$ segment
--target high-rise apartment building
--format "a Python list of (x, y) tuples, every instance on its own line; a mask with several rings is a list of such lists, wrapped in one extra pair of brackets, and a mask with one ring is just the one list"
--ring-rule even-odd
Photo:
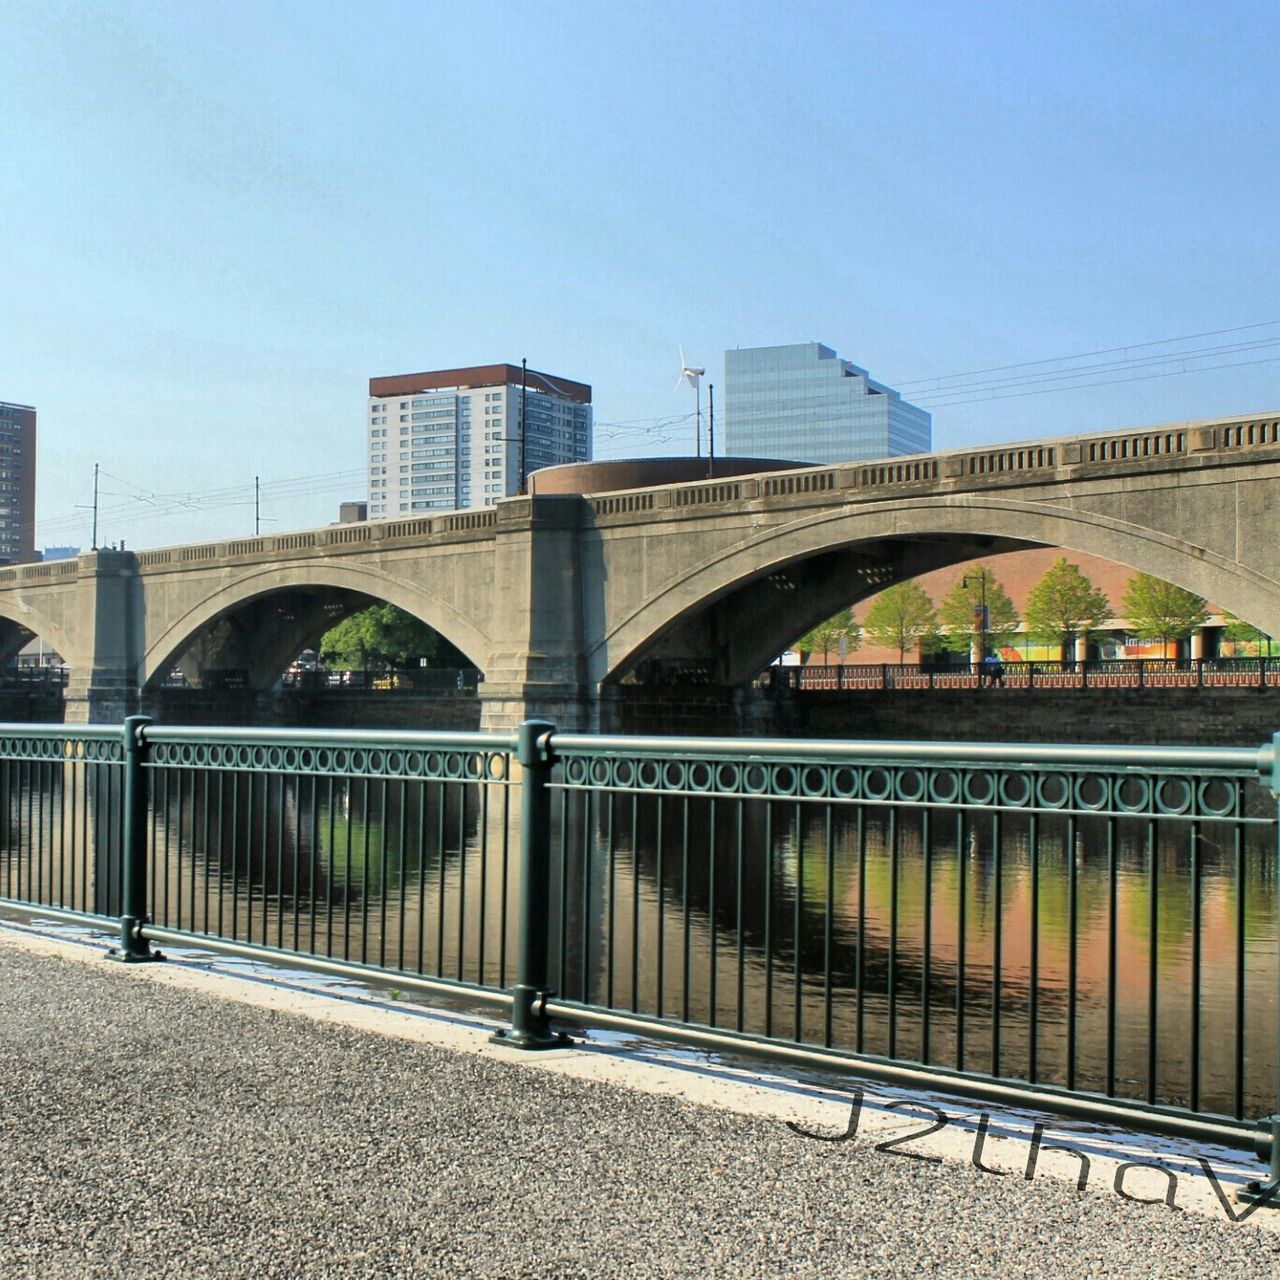
[(0, 401), (0, 563), (23, 563), (35, 560), (34, 540), (35, 524), (36, 410), (30, 406)]
[(730, 350), (725, 352), (724, 453), (728, 456), (774, 458), (822, 464), (928, 451), (931, 446), (931, 415), (902, 399), (898, 392), (871, 379), (866, 371), (839, 357), (831, 348), (815, 343)]
[(527, 473), (545, 466), (592, 459), (591, 386), (506, 363), (483, 366), (370, 378), (368, 415), (369, 518), (374, 519), (418, 512), (490, 506), (501, 498), (519, 493)]

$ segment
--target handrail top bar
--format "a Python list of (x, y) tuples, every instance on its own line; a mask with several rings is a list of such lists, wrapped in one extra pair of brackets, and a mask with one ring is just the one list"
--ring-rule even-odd
[(119, 741), (121, 734), (121, 725), (61, 724), (18, 722), (0, 723), (0, 737), (9, 736), (36, 737), (44, 739), (87, 739)]
[[(606, 735), (552, 732), (551, 750), (591, 755), (621, 753), (679, 758), (708, 757), (745, 759), (937, 763), (1010, 763), (1247, 770), (1270, 776), (1277, 760), (1275, 742), (1249, 747), (959, 742), (943, 741), (729, 738), (638, 735)], [(225, 742), (335, 749), (345, 747), (516, 751), (516, 733), (363, 729), (292, 729), (231, 726), (172, 726), (151, 722), (140, 729), (146, 742), (171, 744)], [(121, 726), (0, 723), (0, 739), (6, 735), (44, 739), (116, 741), (120, 737)]]
[[(516, 734), (454, 731), (298, 729), (258, 728), (230, 726), (170, 726), (153, 723), (143, 726), (141, 732), (144, 740), (151, 743), (176, 744), (204, 742), (293, 746), (313, 746), (319, 749), (339, 749), (345, 747), (404, 749), (454, 749), (515, 751)], [(119, 736), (119, 729), (107, 736)]]
[(1269, 771), (1275, 748), (1271, 742), (1256, 748), (1231, 747), (1081, 744), (881, 741), (867, 740), (722, 739), (693, 737), (621, 736), (552, 733), (549, 744), (552, 752), (572, 752), (591, 755), (617, 753), (679, 757), (728, 757), (752, 760), (803, 759), (821, 761), (909, 761), (915, 763), (1008, 763), (1082, 765)]

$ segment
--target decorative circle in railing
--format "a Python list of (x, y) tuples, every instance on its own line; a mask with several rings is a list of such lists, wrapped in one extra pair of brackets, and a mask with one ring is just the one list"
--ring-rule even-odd
[(690, 763), (687, 776), (687, 783), (691, 790), (705, 792), (712, 790), (714, 779), (712, 767), (708, 763), (700, 761)]
[(961, 786), (959, 774), (955, 770), (946, 769), (931, 771), (928, 777), (929, 800), (935, 803), (948, 804), (955, 802), (961, 794)]
[(1128, 814), (1146, 813), (1150, 811), (1152, 795), (1151, 783), (1148, 778), (1132, 775), (1126, 775), (1119, 778), (1113, 785), (1113, 794), (1116, 807), (1122, 812)]
[(915, 803), (920, 801), (924, 798), (926, 790), (926, 784), (924, 771), (917, 768), (907, 768), (899, 771), (895, 780), (895, 798), (908, 803)]
[(962, 794), (965, 803), (976, 805), (989, 805), (995, 798), (997, 789), (995, 776), (990, 771), (967, 772), (963, 777)]
[(686, 766), (683, 762), (674, 761), (664, 764), (661, 773), (662, 784), (665, 789), (676, 791), (683, 790), (687, 783), (687, 777), (688, 771)]
[(1066, 774), (1058, 772), (1041, 774), (1035, 781), (1035, 803), (1040, 806), (1053, 809), (1065, 808), (1070, 804), (1072, 797), (1072, 785), (1070, 777)]
[(858, 771), (848, 767), (843, 766), (830, 770), (829, 777), (830, 792), (833, 797), (841, 799), (856, 799), (860, 793), (860, 777)]
[(1201, 780), (1196, 789), (1197, 804), (1200, 812), (1208, 817), (1226, 817), (1237, 816), (1239, 811), (1239, 787), (1231, 779), (1212, 777)]
[(715, 766), (714, 776), (716, 789), (721, 792), (736, 793), (742, 789), (742, 770), (737, 764), (729, 763), (722, 763)]
[(1001, 807), (1018, 808), (1029, 807), (1033, 797), (1033, 786), (1030, 776), (1021, 772), (1013, 772), (1001, 775), (997, 785), (997, 793)]
[(770, 790), (774, 795), (789, 796), (796, 794), (798, 783), (798, 770), (790, 764), (773, 765), (769, 771)]
[(800, 789), (802, 794), (811, 798), (820, 798), (828, 796), (833, 776), (833, 771), (827, 767), (815, 765), (801, 769), (800, 775)]
[(891, 773), (887, 768), (873, 767), (864, 771), (862, 781), (862, 788), (864, 797), (869, 800), (878, 801), (888, 799), (893, 791), (893, 778)]
[(1111, 797), (1110, 779), (1098, 774), (1083, 774), (1077, 778), (1075, 786), (1075, 800), (1077, 807), (1091, 811), (1100, 811), (1107, 808)]
[(1158, 812), (1165, 815), (1179, 815), (1187, 813), (1191, 809), (1194, 799), (1194, 790), (1187, 778), (1166, 776), (1158, 779), (1155, 784), (1154, 801)]

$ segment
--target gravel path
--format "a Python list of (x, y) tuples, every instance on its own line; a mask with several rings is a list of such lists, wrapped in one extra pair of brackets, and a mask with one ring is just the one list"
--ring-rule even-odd
[(0, 1276), (88, 1277), (629, 1276), (1084, 1276), (1274, 1277), (1280, 1270), (1280, 1237), (1156, 1206), (1128, 1205), (1111, 1195), (1079, 1194), (1060, 1182), (984, 1177), (965, 1165), (929, 1165), (853, 1145), (814, 1144), (774, 1124), (397, 1041), (135, 980), (121, 969), (37, 956), (0, 942)]

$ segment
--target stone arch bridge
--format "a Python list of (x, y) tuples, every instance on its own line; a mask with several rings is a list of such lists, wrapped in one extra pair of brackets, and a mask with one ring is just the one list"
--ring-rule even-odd
[(1099, 556), (1151, 573), (1212, 599), (1269, 634), (1280, 635), (1280, 414), (1200, 422), (591, 495), (509, 499), (490, 509), (138, 552), (103, 550), (67, 561), (0, 569), (0, 660), (38, 634), (70, 664), (66, 714), (70, 720), (115, 720), (135, 707), (178, 665), (194, 684), (216, 684), (219, 672), (236, 671), (254, 688), (269, 689), (291, 658), (337, 620), (377, 599), (395, 603), (441, 632), (482, 670), (482, 724), (504, 728), (529, 713), (548, 714), (564, 727), (596, 727), (611, 688), (644, 668), (697, 669), (720, 684), (744, 683), (809, 626), (890, 583), (972, 557), (1029, 545), (1047, 545)]

